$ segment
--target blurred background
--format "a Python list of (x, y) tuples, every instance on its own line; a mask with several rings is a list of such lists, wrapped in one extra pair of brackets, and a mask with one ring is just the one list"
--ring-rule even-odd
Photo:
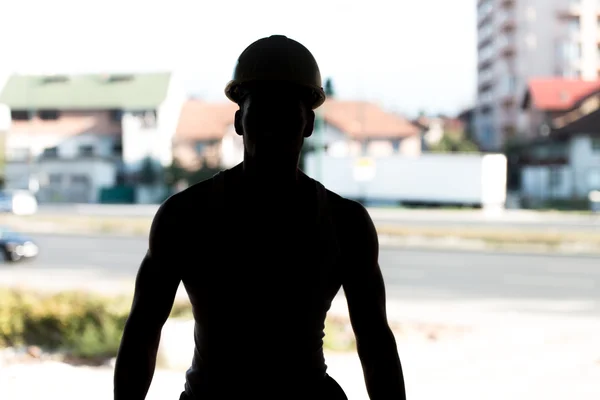
[[(169, 196), (242, 161), (243, 143), (232, 127), (235, 107), (222, 93), (242, 50), (257, 38), (281, 33), (306, 45), (319, 62), (328, 99), (318, 111), (314, 135), (306, 142), (301, 162), (304, 171), (330, 189), (366, 205), (380, 233), (380, 260), (387, 286), (388, 314), (398, 341), (410, 399), (458, 398), (463, 399), (600, 399), (600, 193), (600, 0), (311, 1), (295, 2), (267, 1), (64, 1), (3, 0), (0, 4), (0, 333), (0, 398), (79, 398), (83, 389), (89, 399), (111, 398), (112, 367), (133, 291), (133, 281), (147, 246), (148, 229), (159, 204)], [(192, 354), (191, 319), (186, 294), (182, 291), (162, 335), (158, 370), (147, 399), (178, 398)], [(342, 291), (330, 311), (325, 345), (330, 374), (339, 381), (351, 399), (367, 399)]]

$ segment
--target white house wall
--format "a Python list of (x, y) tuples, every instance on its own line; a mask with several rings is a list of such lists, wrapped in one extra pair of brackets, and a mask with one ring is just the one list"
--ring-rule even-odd
[(153, 156), (164, 166), (168, 166), (172, 164), (173, 158), (173, 140), (180, 117), (181, 110), (187, 98), (184, 85), (180, 78), (179, 74), (173, 73), (170, 80), (167, 96), (165, 100), (160, 106), (157, 111), (158, 115), (158, 133), (159, 137), (153, 150)]
[[(537, 200), (568, 200), (572, 198), (573, 178), (573, 169), (567, 166), (527, 166), (522, 169), (522, 181), (521, 185), (522, 189), (522, 197)], [(558, 175), (555, 183), (552, 182), (551, 177), (552, 172)]]
[[(72, 180), (73, 176), (86, 176), (89, 180), (89, 190), (86, 197), (77, 202), (85, 202), (96, 203), (99, 199), (99, 192), (102, 188), (114, 186), (116, 177), (117, 167), (114, 163), (107, 160), (97, 159), (81, 159), (68, 161), (62, 160), (45, 160), (37, 168), (37, 174), (40, 184), (40, 201), (43, 202), (49, 201), (68, 202), (74, 201), (70, 196), (75, 189)], [(61, 183), (56, 185), (52, 183), (55, 178), (61, 176)]]
[(577, 196), (581, 198), (587, 197), (590, 190), (600, 190), (595, 181), (600, 174), (600, 151), (594, 151), (592, 145), (592, 137), (585, 135), (581, 135), (573, 138), (570, 144), (569, 153), (570, 164), (573, 171), (574, 187), (574, 191)]
[(235, 132), (234, 126), (232, 124), (228, 129), (221, 142), (221, 166), (225, 168), (231, 168), (243, 161), (244, 153), (244, 149), (243, 138)]
[(112, 135), (83, 134), (75, 136), (70, 136), (50, 134), (32, 134), (20, 133), (7, 135), (6, 140), (6, 151), (7, 159), (5, 170), (6, 187), (10, 189), (29, 189), (30, 179), (35, 179), (38, 172), (43, 170), (48, 165), (47, 161), (40, 164), (35, 161), (28, 163), (26, 159), (17, 157), (17, 149), (30, 149), (34, 157), (38, 156), (47, 148), (56, 147), (59, 159), (53, 162), (64, 163), (67, 171), (73, 163), (72, 159), (77, 157), (80, 146), (92, 146), (97, 157), (109, 157), (114, 156), (114, 146), (119, 137)]
[(117, 139), (115, 135), (99, 135), (92, 133), (81, 134), (74, 136), (55, 134), (49, 133), (32, 134), (22, 133), (11, 133), (6, 136), (6, 153), (9, 160), (14, 158), (22, 149), (29, 149), (33, 157), (38, 156), (47, 148), (57, 147), (60, 157), (64, 157), (71, 158), (77, 155), (80, 147), (85, 146), (93, 146), (96, 155), (108, 157), (113, 155), (113, 147)]
[(123, 157), (127, 170), (133, 171), (139, 168), (142, 160), (149, 156), (165, 167), (172, 163), (173, 155), (173, 139), (179, 119), (181, 109), (186, 99), (185, 93), (177, 75), (172, 74), (166, 98), (156, 109), (156, 125), (151, 127), (143, 127), (142, 118), (135, 116), (133, 112), (125, 112), (123, 118)]
[(408, 138), (392, 140), (386, 139), (365, 139), (364, 141), (352, 139), (342, 131), (335, 127), (326, 123), (323, 129), (314, 132), (307, 142), (314, 145), (321, 143), (327, 146), (327, 154), (335, 157), (358, 156), (363, 154), (375, 157), (381, 157), (390, 156), (398, 153), (409, 156), (417, 156), (421, 154), (422, 150), (421, 138), (418, 134)]
[(123, 129), (122, 139), (123, 157), (123, 161), (128, 172), (134, 171), (140, 168), (143, 160), (147, 157), (153, 155), (153, 150), (160, 143), (158, 129), (157, 127), (149, 128), (144, 127), (140, 118), (128, 112), (124, 114), (122, 123)]

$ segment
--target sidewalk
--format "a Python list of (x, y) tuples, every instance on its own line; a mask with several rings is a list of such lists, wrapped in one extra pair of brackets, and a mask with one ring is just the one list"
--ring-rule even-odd
[[(557, 400), (571, 399), (584, 400), (597, 400), (600, 396), (600, 350), (593, 355), (592, 348), (588, 347), (594, 341), (567, 340), (541, 341), (532, 336), (525, 335), (527, 340), (517, 342), (500, 331), (491, 336), (487, 331), (485, 334), (471, 335), (462, 339), (433, 341), (413, 339), (399, 339), (399, 352), (402, 358), (409, 400), (431, 400), (444, 398), (467, 400), (530, 400), (534, 399)], [(7, 400), (20, 399), (101, 400), (110, 399), (112, 394), (112, 370), (108, 368), (73, 367), (62, 364), (40, 364), (11, 366), (0, 370), (0, 398)], [(350, 400), (367, 400), (361, 367), (356, 354), (326, 353), (330, 373), (346, 391)], [(147, 400), (177, 399), (184, 383), (184, 375), (182, 371), (157, 370)]]
[[(421, 303), (405, 304), (391, 301), (388, 305), (389, 318), (396, 328), (395, 332), (405, 375), (409, 400), (435, 400), (443, 398), (466, 400), (565, 400), (600, 400), (600, 347), (597, 339), (600, 333), (600, 322), (593, 318), (560, 317), (509, 313), (498, 303)], [(34, 363), (0, 366), (0, 399), (7, 400), (20, 399), (101, 400), (110, 399), (112, 394), (112, 369), (108, 367), (95, 368), (77, 367), (56, 363)], [(183, 387), (185, 370), (191, 357), (192, 335), (190, 321), (171, 322), (164, 328), (160, 351), (180, 363), (175, 370), (158, 369), (147, 400), (177, 399)], [(326, 357), (330, 375), (336, 379), (347, 393), (350, 400), (368, 400), (360, 363), (356, 354), (327, 352)], [(341, 295), (334, 302), (330, 315), (348, 315), (344, 299)]]

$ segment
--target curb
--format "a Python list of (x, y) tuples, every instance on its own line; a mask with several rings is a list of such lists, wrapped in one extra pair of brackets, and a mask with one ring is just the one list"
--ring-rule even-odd
[[(379, 241), (381, 247), (399, 248), (480, 251), (525, 252), (588, 255), (600, 255), (600, 247), (596, 241), (559, 241), (549, 244), (535, 242), (531, 243), (506, 240), (489, 240), (473, 238), (473, 233), (464, 236), (452, 229), (446, 229), (432, 230), (432, 234), (423, 233), (421, 229), (415, 228), (415, 234), (410, 234), (411, 227), (405, 225), (397, 232), (390, 225), (376, 226), (379, 232)], [(76, 235), (123, 237), (147, 237), (147, 231), (138, 227), (132, 227), (128, 230), (124, 225), (117, 230), (91, 228), (84, 226), (66, 226), (57, 222), (41, 221), (25, 221), (20, 218), (10, 217), (0, 218), (1, 223), (31, 234)]]

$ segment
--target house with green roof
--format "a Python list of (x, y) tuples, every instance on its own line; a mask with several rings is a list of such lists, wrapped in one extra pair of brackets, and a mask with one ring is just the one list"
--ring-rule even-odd
[(6, 187), (13, 189), (28, 188), (37, 192), (40, 202), (99, 202), (102, 189), (128, 184), (136, 188), (136, 202), (148, 203), (157, 202), (158, 182), (152, 182), (144, 172), (150, 166), (155, 169), (169, 165), (172, 160), (171, 144), (181, 107), (185, 99), (185, 92), (171, 71), (157, 73), (49, 75), (14, 75), (9, 78), (0, 93), (0, 103), (10, 107), (11, 121), (5, 140), (6, 167), (5, 171)]

